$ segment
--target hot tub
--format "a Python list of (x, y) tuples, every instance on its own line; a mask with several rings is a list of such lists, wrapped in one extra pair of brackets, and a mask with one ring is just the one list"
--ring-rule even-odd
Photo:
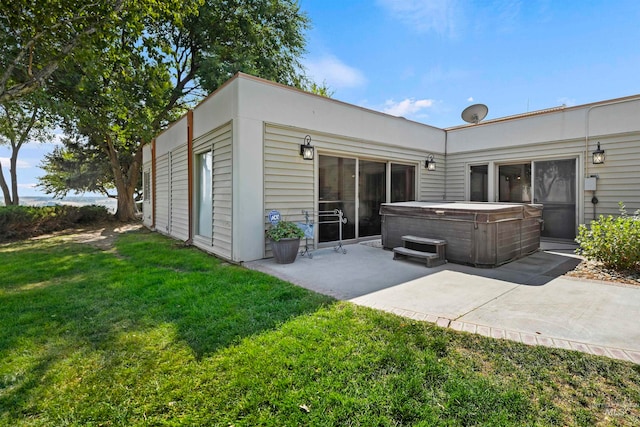
[(482, 267), (495, 267), (522, 257), (538, 250), (540, 245), (540, 234), (542, 222), (542, 205), (528, 204), (468, 202), (402, 202), (382, 204), (380, 210), (382, 218), (382, 244), (386, 250), (403, 245), (402, 236), (409, 235), (447, 240), (446, 259), (451, 262)]

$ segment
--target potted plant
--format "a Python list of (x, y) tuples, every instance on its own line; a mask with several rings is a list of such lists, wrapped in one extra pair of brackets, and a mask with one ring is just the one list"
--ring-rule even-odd
[(304, 231), (293, 222), (287, 221), (281, 221), (267, 230), (266, 237), (271, 240), (272, 252), (277, 263), (284, 264), (293, 263), (296, 259), (300, 243), (300, 239), (304, 236)]

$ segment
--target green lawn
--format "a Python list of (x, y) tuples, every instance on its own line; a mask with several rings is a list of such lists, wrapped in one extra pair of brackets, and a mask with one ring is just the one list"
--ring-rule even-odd
[(156, 234), (140, 231), (122, 235), (111, 252), (54, 238), (0, 245), (0, 425), (131, 425), (308, 426), (485, 425), (637, 425), (640, 419), (640, 366), (563, 350), (534, 347), (444, 329), (324, 297), (265, 275), (228, 264)]

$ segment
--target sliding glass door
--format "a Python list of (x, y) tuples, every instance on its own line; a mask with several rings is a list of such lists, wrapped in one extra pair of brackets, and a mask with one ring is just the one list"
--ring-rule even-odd
[(544, 237), (567, 239), (574, 239), (576, 226), (576, 159), (567, 159), (563, 160), (534, 161), (534, 202), (543, 204), (543, 211), (544, 229), (541, 234)]
[[(319, 190), (318, 211), (323, 212), (341, 209), (348, 223), (343, 224), (342, 239), (353, 239), (381, 235), (380, 205), (389, 199), (393, 202), (415, 200), (416, 176), (416, 167), (412, 165), (395, 164), (390, 162), (319, 155)], [(320, 217), (319, 242), (331, 242), (339, 239), (339, 228), (337, 222), (322, 224), (336, 218)]]
[[(514, 164), (499, 165), (497, 169), (498, 173), (498, 201), (503, 202), (528, 203), (537, 203), (543, 205), (543, 212), (544, 228), (541, 234), (542, 237), (565, 239), (574, 239), (576, 234), (576, 184), (577, 174), (576, 159), (561, 159), (559, 160), (548, 160)], [(471, 168), (471, 201), (476, 193), (476, 189), (479, 185), (480, 178), (476, 178), (476, 169)]]
[[(348, 222), (343, 224), (342, 239), (354, 239), (356, 235), (355, 225), (356, 195), (356, 159), (327, 156), (319, 156), (319, 195), (318, 208), (319, 212), (331, 211), (335, 209), (341, 209)], [(329, 242), (339, 240), (339, 224), (335, 222), (322, 224), (325, 222), (334, 221), (335, 217), (319, 217), (319, 242)]]
[(381, 234), (381, 218), (379, 213), (380, 205), (386, 201), (386, 163), (373, 161), (359, 160), (359, 193), (358, 226), (358, 233), (359, 237), (373, 236)]

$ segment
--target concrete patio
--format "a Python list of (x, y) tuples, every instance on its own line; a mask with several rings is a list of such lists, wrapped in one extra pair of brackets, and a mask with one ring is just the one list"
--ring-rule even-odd
[(249, 268), (265, 272), (317, 292), (414, 319), (436, 323), (441, 326), (501, 339), (510, 339), (528, 344), (570, 349), (640, 363), (640, 327), (637, 322), (640, 317), (640, 287), (564, 277), (564, 273), (574, 268), (581, 260), (572, 253), (575, 246), (549, 242), (543, 243), (542, 250), (524, 258), (493, 269), (482, 269), (450, 263), (432, 269), (412, 261), (394, 261), (392, 252), (381, 249), (379, 240), (344, 246), (347, 254), (328, 248), (314, 250), (311, 257), (301, 256), (292, 264), (277, 264), (272, 258), (244, 264)]

